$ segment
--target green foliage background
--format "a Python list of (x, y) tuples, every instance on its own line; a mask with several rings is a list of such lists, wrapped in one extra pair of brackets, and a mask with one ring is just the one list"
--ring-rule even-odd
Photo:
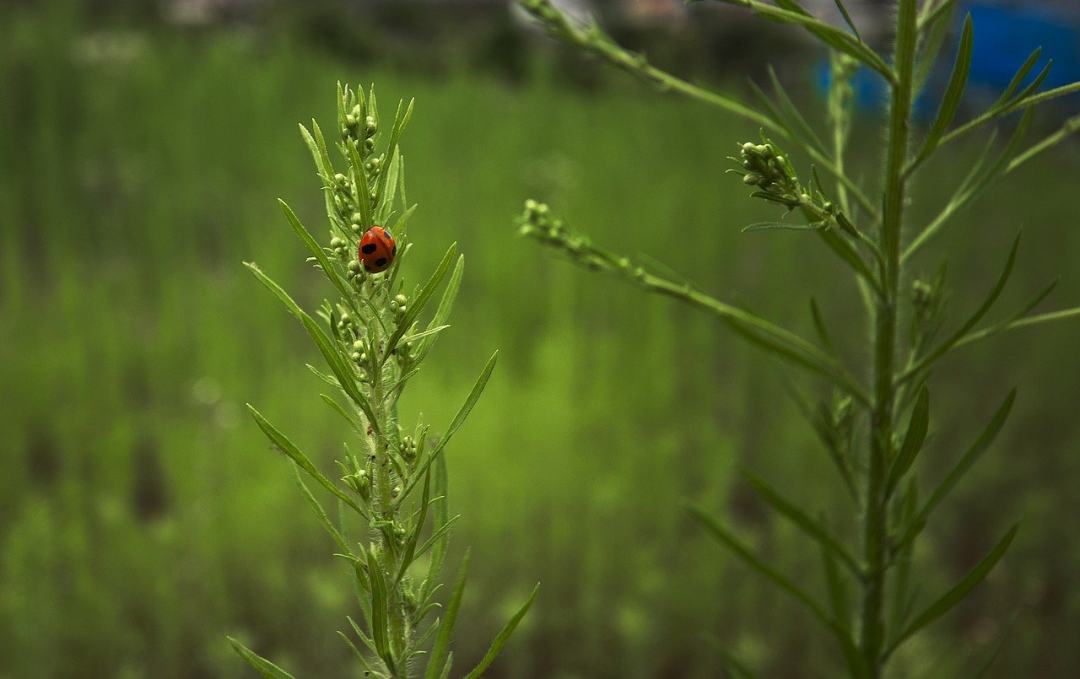
[[(331, 121), (334, 80), (375, 81), (385, 98), (418, 97), (407, 141), (409, 193), (421, 206), (411, 228), (424, 272), (454, 239), (470, 261), (454, 321), (403, 407), (447, 422), (491, 347), (502, 348), (499, 370), (449, 452), (452, 510), (463, 514), (451, 545), (473, 547), (472, 584), (462, 615), (481, 624), (458, 631), (459, 656), (467, 667), (538, 578), (544, 591), (497, 665), (497, 676), (550, 677), (717, 676), (717, 639), (776, 676), (827, 676), (837, 661), (801, 612), (763, 585), (685, 519), (678, 503), (687, 496), (730, 518), (788, 573), (811, 572), (819, 554), (772, 519), (732, 471), (741, 462), (815, 507), (846, 501), (784, 391), (780, 368), (739, 344), (713, 320), (600, 277), (586, 277), (515, 237), (511, 223), (525, 195), (541, 196), (620, 251), (654, 253), (697, 283), (810, 333), (804, 293), (812, 289), (832, 322), (861, 337), (859, 305), (819, 248), (801, 239), (738, 233), (767, 212), (722, 175), (735, 143), (756, 131), (694, 104), (651, 96), (617, 76), (599, 90), (570, 89), (541, 62), (522, 84), (455, 68), (437, 76), (345, 62), (285, 37), (237, 32), (147, 35), (137, 56), (86, 60), (82, 33), (68, 14), (0, 12), (0, 555), (0, 677), (125, 676), (249, 676), (224, 639), (227, 632), (303, 676), (342, 677), (348, 650), (333, 636), (353, 602), (348, 578), (281, 462), (240, 410), (253, 399), (268, 417), (287, 418), (298, 442), (326, 463), (338, 452), (343, 429), (317, 397), (310, 345), (239, 264), (254, 258), (307, 303), (321, 293), (273, 199), (282, 195), (314, 229), (322, 215), (318, 184), (295, 124), (312, 116)], [(964, 572), (1016, 515), (1024, 519), (1018, 543), (973, 600), (911, 644), (898, 663), (909, 676), (958, 676), (977, 667), (1015, 616), (993, 676), (1069, 676), (1078, 656), (1080, 546), (1072, 519), (1080, 513), (1079, 326), (1069, 323), (1005, 336), (960, 352), (937, 378), (934, 407), (953, 414), (931, 421), (931, 468), (944, 469), (970, 434), (969, 417), (983, 422), (1011, 384), (1019, 384), (1020, 402), (1000, 441), (952, 499), (918, 557), (941, 578), (922, 584), (927, 593)], [(1073, 205), (1080, 150), (1062, 145), (980, 201), (941, 243), (951, 253), (953, 296), (974, 305), (998, 266), (1018, 224), (1026, 227), (1022, 256), (1002, 309), (1012, 308), (1059, 274), (1058, 302), (1080, 300), (1080, 235)], [(933, 163), (928, 189), (945, 197), (978, 150), (968, 145)], [(857, 130), (856, 149), (879, 142), (879, 129)], [(933, 202), (915, 205), (916, 216), (933, 216)], [(935, 253), (923, 253), (925, 271), (937, 268)]]

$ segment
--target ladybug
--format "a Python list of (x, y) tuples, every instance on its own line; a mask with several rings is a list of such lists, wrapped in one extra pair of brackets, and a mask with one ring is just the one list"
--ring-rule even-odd
[(383, 271), (392, 263), (396, 254), (396, 243), (390, 231), (380, 226), (372, 226), (362, 236), (359, 244), (357, 256), (368, 273), (375, 273)]

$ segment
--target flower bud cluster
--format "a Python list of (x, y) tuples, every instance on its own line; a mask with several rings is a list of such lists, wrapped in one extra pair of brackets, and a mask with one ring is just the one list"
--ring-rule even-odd
[(593, 270), (605, 270), (616, 269), (630, 272), (630, 263), (628, 259), (615, 257), (603, 250), (594, 246), (588, 238), (570, 232), (565, 226), (562, 220), (551, 216), (549, 205), (530, 199), (525, 202), (524, 214), (518, 219), (520, 235), (536, 238), (543, 244), (554, 248), (566, 254), (572, 259)]
[(917, 279), (912, 283), (911, 294), (913, 312), (911, 322), (912, 341), (920, 346), (932, 339), (941, 323), (944, 305), (945, 289), (945, 270), (941, 270), (929, 280), (921, 278)]
[(760, 191), (760, 197), (795, 208), (812, 202), (812, 197), (803, 189), (789, 160), (778, 150), (774, 144), (766, 139), (764, 143), (758, 144), (747, 142), (740, 145), (740, 157), (738, 161), (743, 171), (743, 182), (748, 185), (758, 187)]
[(415, 459), (417, 454), (417, 445), (415, 440), (411, 435), (407, 435), (401, 438), (399, 445), (400, 455), (407, 461), (411, 461)]
[(366, 469), (360, 469), (354, 473), (346, 475), (342, 479), (344, 483), (366, 501), (370, 500), (371, 484), (371, 480), (370, 475)]

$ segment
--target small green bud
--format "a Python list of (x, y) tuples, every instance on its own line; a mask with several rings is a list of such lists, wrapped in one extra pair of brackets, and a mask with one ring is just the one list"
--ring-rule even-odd
[(761, 183), (763, 179), (761, 175), (754, 173), (747, 173), (743, 178), (744, 183), (748, 185), (757, 185)]
[(352, 259), (348, 265), (348, 270), (353, 273), (356, 274), (360, 273), (362, 266), (358, 260)]
[(365, 120), (365, 130), (367, 137), (373, 137), (377, 130), (377, 126), (376, 121), (374, 117), (369, 115)]
[(362, 230), (361, 225), (355, 221), (350, 224), (350, 230), (355, 234), (359, 234)]
[(407, 302), (407, 297), (403, 294), (398, 293), (394, 299), (399, 305), (405, 305)]
[(370, 152), (374, 149), (375, 143), (373, 139), (369, 138), (364, 141), (364, 147), (366, 151)]
[(362, 355), (359, 351), (355, 351), (350, 354), (351, 361), (356, 362), (362, 362)]
[(337, 173), (334, 178), (337, 183), (343, 185), (347, 184), (348, 179), (345, 175), (341, 173)]
[(336, 236), (331, 238), (330, 244), (331, 248), (337, 249), (345, 246), (345, 241), (339, 237)]

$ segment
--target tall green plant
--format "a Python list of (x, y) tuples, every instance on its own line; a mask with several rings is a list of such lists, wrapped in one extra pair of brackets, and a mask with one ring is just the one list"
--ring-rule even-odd
[[(759, 316), (592, 243), (588, 237), (571, 231), (545, 205), (529, 199), (520, 222), (520, 231), (561, 252), (588, 269), (620, 275), (650, 291), (676, 298), (717, 316), (741, 337), (831, 385), (837, 396), (816, 410), (803, 404), (836, 469), (857, 506), (862, 535), (840, 537), (821, 519), (748, 471), (745, 478), (763, 500), (821, 546), (829, 601), (818, 602), (801, 583), (777, 570), (697, 505), (688, 510), (717, 540), (758, 573), (800, 602), (837, 642), (851, 677), (881, 677), (894, 652), (908, 639), (962, 601), (1003, 556), (1017, 533), (1015, 525), (955, 586), (922, 605), (913, 594), (911, 564), (912, 547), (934, 511), (999, 433), (1013, 404), (1016, 391), (1010, 392), (981, 434), (926, 500), (920, 499), (914, 473), (926, 439), (930, 416), (928, 384), (933, 368), (956, 349), (1009, 330), (1080, 315), (1080, 307), (1042, 314), (1031, 313), (1050, 291), (1044, 288), (1025, 306), (995, 323), (982, 324), (1007, 282), (1016, 258), (1019, 237), (1005, 259), (1003, 271), (982, 304), (956, 327), (944, 333), (943, 274), (914, 282), (909, 295), (903, 291), (913, 257), (981, 193), (1042, 151), (1080, 129), (1080, 115), (1069, 119), (1058, 132), (1025, 149), (1023, 143), (1035, 105), (1080, 90), (1080, 82), (1040, 92), (1050, 64), (1030, 78), (1040, 56), (1038, 49), (1019, 68), (1011, 84), (985, 112), (962, 124), (954, 123), (968, 75), (974, 37), (970, 16), (965, 20), (951, 76), (930, 129), (916, 131), (911, 106), (938, 55), (954, 9), (955, 0), (900, 0), (896, 3), (895, 41), (891, 62), (862, 40), (841, 0), (836, 1), (848, 28), (835, 27), (814, 17), (795, 0), (725, 0), (769, 19), (803, 28), (832, 52), (832, 84), (826, 107), (831, 134), (819, 136), (770, 70), (772, 95), (754, 86), (761, 106), (695, 85), (654, 67), (644, 56), (622, 49), (595, 24), (571, 21), (547, 0), (522, 0), (522, 6), (559, 38), (666, 91), (678, 93), (751, 121), (761, 128), (761, 140), (739, 143), (734, 172), (754, 191), (750, 195), (781, 207), (784, 213), (777, 221), (751, 225), (744, 230), (799, 230), (819, 239), (852, 274), (872, 322), (870, 380), (861, 380), (839, 353), (815, 300), (809, 302), (817, 337), (814, 342)], [(982, 155), (935, 218), (920, 228), (905, 217), (912, 198), (911, 181), (926, 161), (955, 140), (1016, 113), (1022, 114), (1008, 143), (998, 152), (991, 134)], [(890, 92), (881, 194), (874, 195), (847, 172), (845, 164), (852, 105), (850, 77), (863, 65), (883, 79)], [(812, 162), (810, 173), (800, 176), (785, 146), (802, 153)], [(856, 417), (868, 423), (866, 438), (857, 437)], [(743, 677), (749, 670), (735, 661), (731, 672)], [(859, 602), (849, 603), (847, 589), (857, 587)], [(902, 334), (901, 319), (910, 318), (910, 332)]]
[[(405, 191), (405, 162), (398, 142), (413, 112), (413, 102), (399, 102), (388, 136), (380, 120), (373, 87), (368, 93), (339, 85), (337, 95), (339, 142), (337, 147), (346, 165), (343, 172), (336, 171), (320, 126), (300, 127), (322, 181), (329, 227), (328, 247), (318, 242), (284, 201), (280, 203), (289, 224), (310, 253), (309, 262), (324, 275), (338, 294), (334, 301), (324, 300), (315, 319), (301, 308), (289, 294), (252, 263), (245, 264), (303, 325), (325, 362), (325, 368), (307, 367), (332, 390), (321, 398), (344, 419), (353, 437), (338, 465), (341, 484), (333, 480), (255, 408), (248, 406), (254, 419), (276, 449), (291, 459), (299, 488), (353, 572), (361, 617), (359, 622), (348, 617), (350, 631), (338, 633), (353, 652), (365, 676), (406, 678), (419, 675), (422, 658), (424, 679), (448, 678), (453, 660), (450, 643), (466, 581), (468, 553), (462, 563), (442, 618), (436, 616), (450, 528), (458, 517), (448, 515), (445, 449), (476, 403), (496, 364), (493, 353), (453, 420), (437, 438), (419, 418), (412, 427), (403, 423), (398, 411), (398, 399), (444, 330), (460, 285), (464, 261), (452, 243), (429, 279), (419, 287), (406, 285), (403, 271), (413, 246), (407, 226), (417, 206), (408, 204)], [(396, 238), (396, 256), (387, 270), (370, 274), (358, 259), (358, 242), (372, 225), (389, 225)], [(478, 665), (462, 677), (479, 677), (489, 667), (533, 602), (538, 588), (509, 620)], [(261, 675), (278, 679), (292, 675), (230, 637), (234, 649)], [(305, 476), (336, 498), (339, 518), (334, 521), (305, 482)], [(426, 323), (419, 319), (446, 279), (441, 298)]]

